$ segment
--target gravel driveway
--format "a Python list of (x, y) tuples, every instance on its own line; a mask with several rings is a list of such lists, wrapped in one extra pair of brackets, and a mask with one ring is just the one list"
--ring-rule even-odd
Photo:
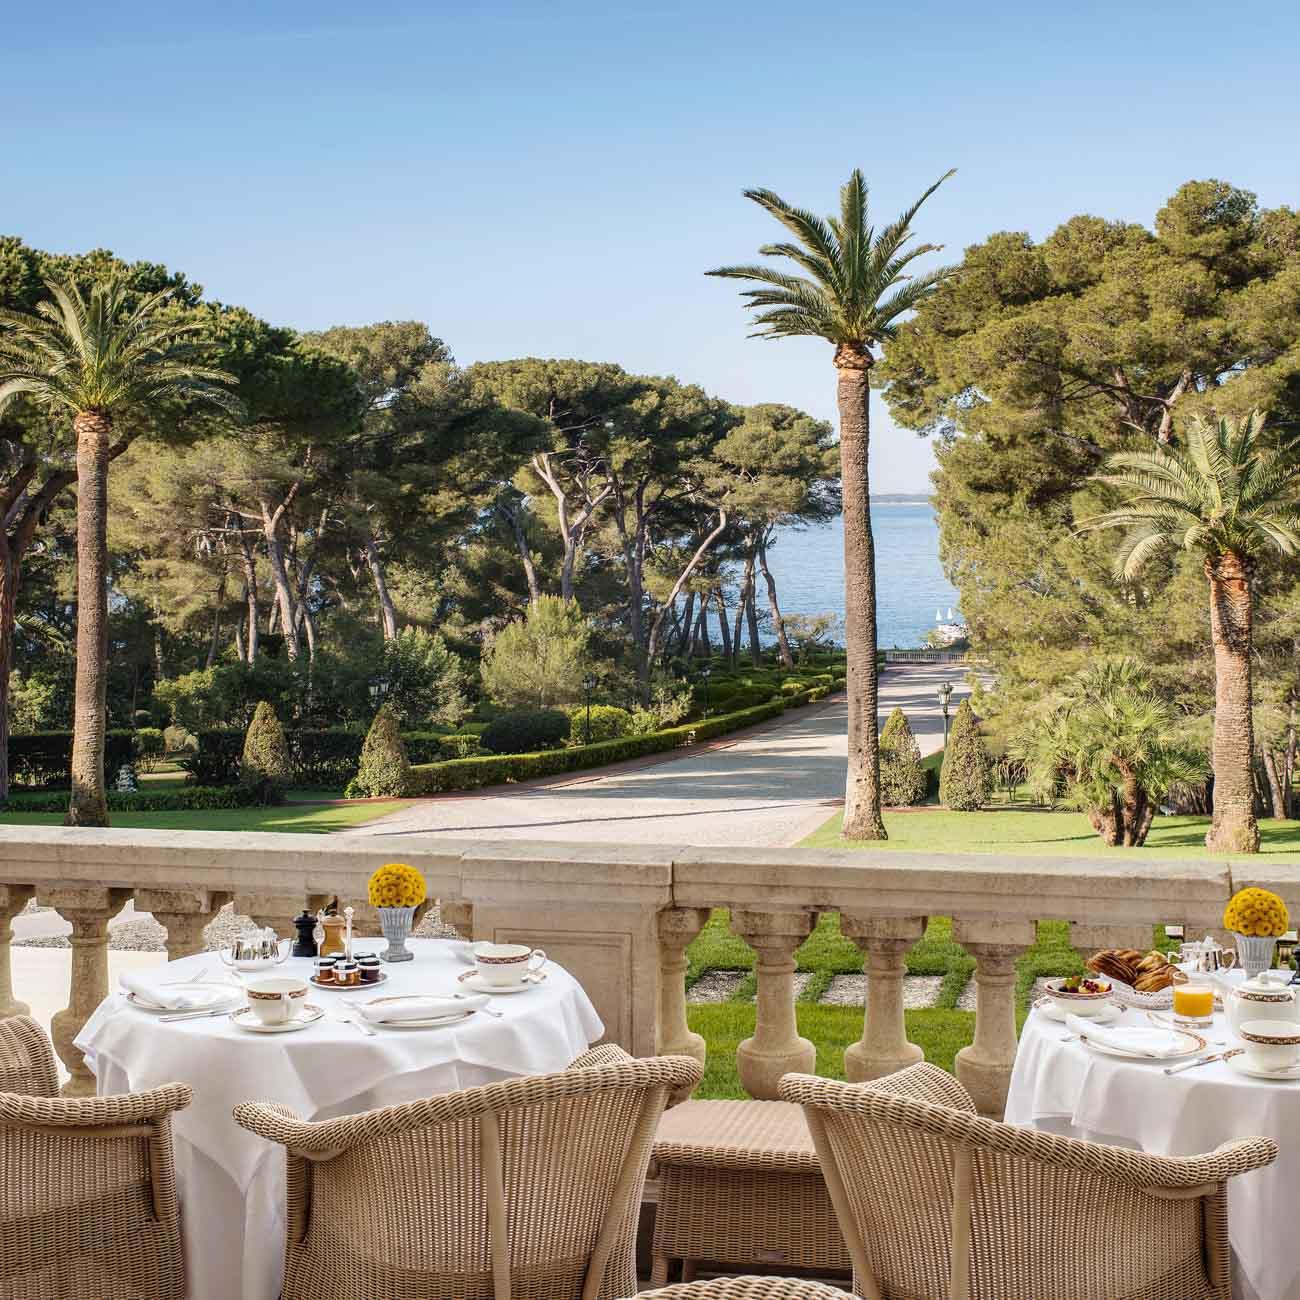
[[(784, 846), (796, 843), (828, 818), (843, 797), (846, 757), (846, 707), (843, 698), (786, 715), (776, 722), (691, 750), (622, 767), (615, 772), (577, 774), (544, 782), (421, 801), (377, 821), (340, 833), (369, 835), (444, 834), (451, 837), (506, 838), (725, 845)], [(960, 673), (947, 666), (891, 666), (881, 677), (881, 724), (897, 704), (907, 713), (924, 755), (942, 747), (942, 722), (935, 689), (944, 680), (954, 681), (953, 708), (968, 692)]]

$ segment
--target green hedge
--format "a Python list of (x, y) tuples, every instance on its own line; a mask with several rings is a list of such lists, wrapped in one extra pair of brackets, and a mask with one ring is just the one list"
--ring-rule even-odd
[(756, 707), (641, 736), (629, 736), (585, 746), (526, 754), (486, 756), (412, 767), (410, 795), (426, 795), (540, 778), (632, 759), (702, 741), (779, 716), (786, 708), (786, 701), (775, 700)]
[[(106, 793), (109, 811), (136, 812), (162, 812), (241, 808), (261, 802), (258, 792), (240, 785), (215, 787), (211, 786), (187, 785), (182, 787), (156, 791), (142, 790), (135, 793), (123, 793), (111, 789)], [(20, 794), (12, 794), (4, 808), (10, 812), (35, 813), (64, 813), (68, 806), (68, 794)]]
[[(10, 734), (8, 750), (11, 783), (15, 785), (42, 788), (69, 786), (73, 732), (68, 730)], [(122, 764), (132, 761), (134, 754), (134, 732), (123, 729), (115, 729), (107, 732), (105, 740), (105, 773), (107, 782), (111, 784)]]

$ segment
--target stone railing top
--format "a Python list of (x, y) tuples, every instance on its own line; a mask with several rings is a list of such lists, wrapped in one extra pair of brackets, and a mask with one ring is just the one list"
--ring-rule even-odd
[(753, 910), (832, 910), (889, 916), (957, 915), (1015, 921), (1054, 918), (1102, 925), (1174, 921), (1214, 927), (1233, 890), (1249, 883), (1272, 887), (1300, 911), (1300, 861), (1130, 858), (1120, 853), (1086, 857), (752, 848), (692, 848), (687, 846), (443, 839), (437, 836), (310, 835), (2, 826), (0, 833), (0, 884), (220, 891), (241, 894), (361, 896), (370, 871), (395, 857), (423, 871), (431, 896), (449, 900), (647, 908), (724, 906)]

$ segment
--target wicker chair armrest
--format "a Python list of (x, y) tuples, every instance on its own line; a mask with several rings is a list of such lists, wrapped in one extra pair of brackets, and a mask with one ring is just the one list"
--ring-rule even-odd
[(604, 1065), (615, 1064), (636, 1059), (615, 1043), (605, 1043), (590, 1049), (577, 1057), (567, 1068), (571, 1070), (592, 1068)]
[(628, 1300), (846, 1300), (844, 1291), (810, 1280), (800, 1280), (775, 1277), (735, 1277), (676, 1284), (665, 1288), (641, 1293), (639, 1297), (629, 1297)]
[(953, 1142), (1111, 1178), (1141, 1189), (1184, 1189), (1217, 1182), (1269, 1164), (1277, 1158), (1278, 1148), (1271, 1139), (1260, 1137), (1233, 1142), (1212, 1153), (1189, 1157), (1160, 1156), (1091, 1142), (1007, 1124), (863, 1085), (851, 1085), (807, 1075), (789, 1074), (780, 1083), (781, 1098), (821, 1110), (859, 1116), (864, 1120), (892, 1124), (934, 1134)]
[(189, 1105), (193, 1092), (188, 1085), (173, 1082), (147, 1091), (112, 1096), (77, 1098), (27, 1096), (22, 1094), (0, 1093), (0, 1123), (46, 1127), (87, 1128), (106, 1128), (154, 1123)]
[(661, 1087), (670, 1092), (682, 1087), (694, 1088), (703, 1072), (701, 1064), (689, 1057), (662, 1057), (627, 1061), (539, 1076), (527, 1076), (329, 1120), (304, 1122), (283, 1108), (261, 1103), (243, 1102), (232, 1112), (238, 1124), (264, 1137), (302, 1152), (338, 1153), (379, 1138), (485, 1114), (620, 1087)]
[(12, 1016), (0, 1020), (0, 1092), (12, 1092), (35, 1096), (53, 1097), (59, 1095), (57, 1066), (52, 1045), (38, 1023), (29, 1016)]
[(978, 1113), (975, 1103), (961, 1083), (952, 1075), (942, 1068), (927, 1062), (919, 1062), (902, 1070), (856, 1085), (880, 1093), (891, 1093), (973, 1114)]

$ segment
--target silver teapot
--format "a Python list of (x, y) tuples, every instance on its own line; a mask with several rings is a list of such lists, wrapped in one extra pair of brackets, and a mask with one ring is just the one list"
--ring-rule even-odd
[(1201, 942), (1185, 943), (1181, 946), (1180, 955), (1183, 963), (1190, 963), (1194, 972), (1213, 975), (1219, 972), (1229, 970), (1234, 966), (1237, 956), (1236, 952), (1217, 943), (1209, 934)]
[(218, 954), (223, 964), (237, 971), (248, 972), (263, 970), (279, 965), (287, 959), (290, 951), (289, 940), (282, 943), (270, 927), (264, 929), (248, 930), (239, 935), (230, 945), (219, 950)]

